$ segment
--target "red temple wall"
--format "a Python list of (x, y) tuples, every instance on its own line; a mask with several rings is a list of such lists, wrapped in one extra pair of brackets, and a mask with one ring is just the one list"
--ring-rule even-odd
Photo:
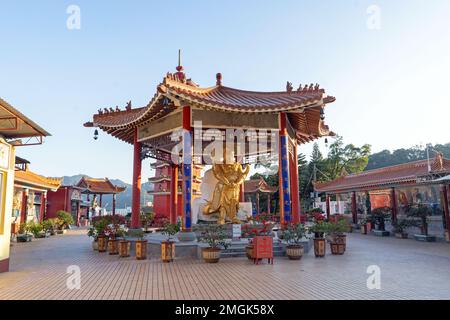
[(59, 210), (63, 210), (69, 212), (70, 212), (70, 196), (71, 192), (65, 188), (60, 188), (55, 192), (49, 191), (47, 194), (47, 209), (46, 218), (55, 218), (56, 214)]
[[(157, 214), (162, 214), (170, 218), (170, 195), (154, 195), (153, 201), (154, 213)], [(180, 216), (182, 215), (182, 196), (178, 194), (178, 202), (177, 215)]]

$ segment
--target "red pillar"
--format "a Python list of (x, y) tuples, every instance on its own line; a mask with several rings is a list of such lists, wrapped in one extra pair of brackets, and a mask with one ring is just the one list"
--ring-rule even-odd
[(270, 216), (271, 212), (271, 202), (270, 193), (267, 193), (267, 212)]
[(21, 216), (20, 223), (25, 222), (26, 222), (27, 212), (28, 193), (28, 190), (24, 189), (22, 193), (22, 200), (21, 213), (20, 218)]
[(397, 221), (398, 208), (397, 201), (396, 191), (394, 187), (392, 188), (391, 189), (391, 203), (392, 217), (392, 221), (395, 222)]
[(298, 163), (297, 148), (297, 144), (295, 141), (293, 148), (293, 155), (291, 159), (291, 166), (290, 171), (291, 181), (290, 185), (292, 202), (292, 222), (296, 223), (300, 222), (300, 207), (299, 192)]
[(330, 217), (330, 196), (328, 193), (326, 196), (326, 214), (328, 220)]
[(102, 194), (100, 194), (99, 198), (100, 204), (101, 209), (103, 207), (102, 198)]
[(240, 185), (240, 194), (239, 196), (240, 202), (245, 202), (245, 197), (244, 182)]
[(137, 128), (135, 128), (134, 135), (134, 147), (133, 170), (132, 193), (132, 205), (131, 228), (137, 229), (141, 227), (140, 220), (140, 210), (141, 182), (141, 168), (142, 164), (141, 157), (141, 143), (138, 142)]
[(354, 224), (357, 224), (358, 220), (357, 213), (356, 193), (354, 190), (351, 195), (351, 201), (352, 219)]
[(446, 228), (449, 233), (450, 231), (450, 220), (449, 203), (448, 188), (445, 184), (442, 188), (443, 198), (443, 205), (444, 213), (446, 221)]
[(42, 193), (41, 194), (41, 199), (40, 214), (39, 219), (41, 223), (44, 220), (46, 212), (46, 193), (44, 192)]
[(178, 167), (176, 164), (172, 164), (171, 167), (171, 171), (170, 192), (170, 222), (172, 223), (176, 223), (177, 218), (178, 198)]

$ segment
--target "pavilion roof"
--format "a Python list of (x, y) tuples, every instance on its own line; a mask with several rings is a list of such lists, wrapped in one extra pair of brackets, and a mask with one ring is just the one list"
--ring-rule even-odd
[(278, 189), (277, 187), (269, 186), (262, 177), (259, 179), (253, 179), (244, 181), (244, 192), (247, 193), (253, 193), (257, 192), (266, 193), (275, 193)]
[(217, 83), (214, 87), (201, 88), (189, 79), (186, 79), (183, 72), (178, 72), (174, 74), (168, 73), (157, 87), (155, 94), (147, 106), (133, 109), (130, 101), (123, 111), (119, 107), (100, 110), (93, 117), (93, 121), (85, 123), (85, 127), (98, 127), (117, 138), (129, 143), (133, 142), (134, 128), (154, 121), (174, 111), (180, 106), (188, 104), (194, 107), (225, 112), (243, 113), (247, 114), (254, 113), (272, 113), (287, 112), (289, 120), (297, 134), (299, 142), (304, 143), (325, 135), (334, 135), (324, 123), (321, 117), (321, 109), (327, 104), (335, 101), (335, 97), (325, 95), (325, 90), (317, 85), (301, 86), (295, 91), (289, 83), (285, 92), (258, 92), (241, 90), (223, 86), (221, 80), (221, 75), (217, 74)]
[[(4, 100), (0, 98), (0, 134), (7, 139), (16, 139), (38, 137), (40, 138), (51, 135), (48, 132), (26, 116), (19, 111)], [(21, 143), (17, 142), (16, 141), (16, 145)]]
[(14, 177), (15, 183), (17, 185), (29, 187), (33, 188), (44, 189), (48, 190), (55, 191), (60, 187), (62, 182), (62, 178), (57, 178), (45, 177), (43, 176), (28, 170), (20, 170), (16, 169)]
[(113, 184), (108, 178), (98, 179), (94, 178), (82, 177), (79, 182), (74, 186), (80, 188), (81, 188), (83, 193), (100, 194), (111, 194), (120, 193), (126, 190), (126, 187), (120, 187)]
[(450, 172), (450, 160), (444, 158), (442, 154), (438, 153), (435, 158), (430, 160), (431, 173), (428, 170), (428, 160), (421, 160), (382, 168), (366, 171), (356, 174), (344, 175), (334, 180), (327, 182), (316, 182), (315, 187), (316, 191), (321, 192), (334, 193), (373, 189), (374, 188), (386, 188), (398, 185), (404, 185), (421, 183), (424, 178), (431, 175), (442, 175)]

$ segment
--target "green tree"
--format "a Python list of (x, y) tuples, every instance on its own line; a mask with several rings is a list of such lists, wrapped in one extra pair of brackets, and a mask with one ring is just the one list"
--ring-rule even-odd
[(330, 149), (327, 157), (325, 160), (325, 172), (329, 179), (334, 179), (338, 177), (343, 173), (358, 173), (364, 171), (368, 163), (371, 147), (369, 144), (365, 144), (361, 147), (356, 147), (355, 145), (351, 144), (344, 145), (343, 138), (337, 135), (334, 141), (330, 146)]

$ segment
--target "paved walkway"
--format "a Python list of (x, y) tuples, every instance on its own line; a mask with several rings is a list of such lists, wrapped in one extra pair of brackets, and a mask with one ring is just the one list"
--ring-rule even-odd
[[(346, 254), (342, 256), (333, 256), (329, 254), (323, 259), (315, 259), (312, 251), (300, 261), (290, 261), (285, 258), (275, 259), (274, 265), (263, 264), (256, 266), (245, 258), (233, 258), (223, 259), (217, 264), (206, 264), (199, 260), (177, 260), (171, 264), (163, 264), (157, 256), (143, 262), (131, 258), (122, 259), (93, 251), (89, 239), (81, 229), (47, 239), (36, 239), (29, 243), (13, 243), (11, 257), (11, 272), (0, 274), (0, 299), (430, 299), (450, 298), (450, 243), (424, 243), (408, 240), (349, 234)], [(369, 290), (365, 283), (369, 276), (366, 272), (369, 265), (378, 265), (381, 270), (381, 289)], [(78, 265), (81, 271), (81, 289), (67, 289), (66, 281), (71, 276), (66, 271), (69, 265)]]

